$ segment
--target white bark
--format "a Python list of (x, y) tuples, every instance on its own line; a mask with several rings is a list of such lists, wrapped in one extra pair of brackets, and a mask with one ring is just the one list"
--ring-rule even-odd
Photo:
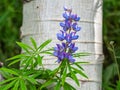
[[(77, 41), (76, 42), (79, 47), (79, 52), (87, 52), (92, 53), (92, 55), (76, 60), (79, 61), (86, 61), (91, 63), (83, 66), (85, 70), (85, 72), (88, 76), (89, 78), (88, 80), (84, 78), (79, 77), (80, 83), (81, 81), (81, 85), (80, 87), (76, 86), (76, 89), (79, 90), (101, 90), (102, 76), (102, 63), (103, 59), (102, 46), (102, 0), (34, 0), (32, 1), (24, 4), (23, 11), (23, 25), (21, 28), (22, 36), (21, 34), (22, 41), (29, 44), (30, 43), (29, 38), (32, 37), (37, 41), (37, 44), (39, 44), (43, 42), (48, 39), (52, 39), (53, 40), (49, 47), (51, 47), (55, 46), (56, 43), (60, 43), (56, 38), (56, 33), (58, 33), (60, 29), (59, 22), (63, 20), (62, 14), (63, 12), (63, 6), (66, 6), (72, 8), (73, 12), (74, 13), (78, 14), (81, 18), (80, 22), (78, 23), (82, 28), (82, 30), (78, 33), (80, 36), (79, 40)], [(52, 69), (56, 67), (57, 65), (57, 63), (53, 63), (56, 61), (56, 58), (48, 56), (46, 56), (46, 58), (44, 61), (46, 68), (50, 68)], [(71, 84), (75, 84), (71, 81), (70, 80)]]

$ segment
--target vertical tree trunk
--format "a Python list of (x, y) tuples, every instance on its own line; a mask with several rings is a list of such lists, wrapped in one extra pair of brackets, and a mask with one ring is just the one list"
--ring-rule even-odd
[[(76, 86), (76, 89), (79, 90), (101, 90), (102, 76), (102, 63), (103, 59), (102, 46), (102, 0), (34, 0), (30, 2), (24, 4), (23, 11), (23, 25), (21, 28), (22, 36), (21, 34), (22, 40), (22, 41), (28, 44), (30, 43), (29, 40), (30, 37), (33, 37), (37, 42), (38, 45), (48, 39), (52, 39), (53, 40), (49, 47), (51, 47), (55, 46), (56, 43), (59, 43), (57, 39), (56, 38), (56, 33), (61, 29), (59, 25), (59, 22), (63, 20), (62, 16), (63, 10), (63, 6), (66, 6), (72, 8), (74, 13), (77, 13), (81, 18), (80, 22), (78, 23), (82, 28), (83, 29), (79, 32), (80, 38), (76, 43), (79, 44), (76, 46), (79, 46), (79, 52), (87, 52), (92, 53), (92, 55), (76, 60), (79, 61), (86, 61), (91, 63), (84, 65), (83, 66), (85, 70), (85, 71), (89, 78), (88, 80), (84, 78), (79, 77), (80, 83), (81, 81), (81, 86), (79, 87)], [(56, 67), (57, 65), (58, 64), (54, 62), (57, 60), (53, 57), (46, 56), (45, 60), (44, 58), (44, 63), (46, 67), (46, 68), (50, 68), (52, 69)], [(70, 80), (71, 84), (75, 84), (71, 81)]]

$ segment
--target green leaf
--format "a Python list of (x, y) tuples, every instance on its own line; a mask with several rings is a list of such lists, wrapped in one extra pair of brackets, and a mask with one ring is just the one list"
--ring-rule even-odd
[(5, 79), (11, 78), (11, 74), (7, 72), (3, 71), (0, 70), (0, 74), (5, 78), (7, 78)]
[[(71, 89), (71, 90), (76, 90), (73, 86), (66, 82), (65, 82), (64, 86), (72, 88)], [(66, 90), (66, 89), (65, 88), (65, 90)], [(70, 89), (69, 89), (69, 90), (70, 90)]]
[(37, 84), (37, 82), (34, 78), (26, 76), (24, 76), (24, 80), (25, 79), (32, 83), (33, 84)]
[(19, 59), (25, 56), (23, 55), (25, 54), (21, 54), (17, 55), (7, 59), (6, 61), (15, 60), (15, 59)]
[(31, 57), (29, 57), (22, 62), (23, 66), (25, 64), (24, 68), (25, 70), (28, 66), (30, 69), (34, 58), (32, 55)]
[[(41, 51), (40, 53), (52, 55), (53, 57), (53, 53), (54, 49), (53, 48), (49, 48), (49, 49)], [(52, 51), (52, 52), (51, 53), (51, 51)]]
[(65, 67), (63, 72), (62, 79), (62, 85), (64, 85), (66, 79), (67, 71), (67, 67)]
[(29, 89), (27, 90), (40, 90), (35, 88), (38, 88), (34, 85), (30, 83), (28, 83), (29, 87), (28, 85)]
[(8, 64), (10, 65), (7, 66), (10, 66), (22, 60), (20, 59), (16, 60), (15, 60)]
[(30, 39), (32, 43), (32, 44), (37, 51), (37, 45), (34, 39), (32, 38), (30, 38)]
[(38, 55), (37, 57), (37, 61), (40, 66), (42, 65), (42, 62), (43, 56)]
[(14, 80), (10, 82), (11, 83), (6, 84), (4, 89), (2, 90), (9, 90), (9, 88), (13, 87), (17, 80)]
[(77, 77), (73, 71), (69, 72), (71, 73), (71, 78), (75, 81), (78, 86), (80, 86), (79, 81)]
[(7, 72), (11, 74), (19, 76), (19, 74), (14, 70), (6, 68), (1, 68), (0, 70)]
[(24, 57), (24, 54), (20, 54), (18, 55), (17, 55), (7, 59), (7, 61), (16, 59), (20, 59), (20, 58)]
[(19, 90), (27, 90), (26, 84), (25, 83), (23, 79), (21, 79), (19, 80), (20, 84), (20, 88), (22, 89)]
[(82, 76), (86, 78), (88, 78), (82, 71), (77, 69), (73, 67), (71, 67), (74, 71), (78, 73)]
[(70, 62), (67, 62), (68, 70), (69, 68), (69, 73), (66, 75), (73, 79), (78, 86), (79, 86), (79, 81), (75, 74), (77, 73), (74, 71), (72, 71), (71, 67), (69, 63)]
[(40, 51), (49, 44), (52, 40), (48, 40), (44, 42), (38, 47), (38, 50)]
[(0, 82), (0, 85), (4, 84), (16, 79), (15, 77), (13, 78), (9, 78), (11, 79), (4, 80)]
[(91, 53), (83, 52), (81, 53), (77, 53), (73, 54), (73, 57), (79, 57), (80, 58), (82, 56), (89, 56), (90, 54)]
[(61, 81), (57, 82), (56, 87), (55, 85), (54, 90), (60, 90), (61, 86), (60, 82)]
[(46, 87), (53, 83), (55, 81), (51, 79), (51, 80), (46, 81), (48, 82), (43, 83), (43, 84), (40, 88), (40, 90), (42, 90), (42, 88)]
[(78, 63), (75, 63), (75, 64), (79, 69), (84, 70)]
[(28, 45), (21, 42), (17, 42), (18, 45), (28, 53), (31, 54), (30, 50), (34, 51), (34, 49)]
[(14, 85), (13, 89), (11, 90), (20, 90), (18, 88), (20, 84), (19, 85), (19, 81), (18, 79)]
[(51, 76), (55, 74), (59, 69), (59, 67), (57, 67), (57, 68), (50, 72), (49, 75)]
[(89, 62), (75, 62), (71, 65), (78, 64), (89, 64)]

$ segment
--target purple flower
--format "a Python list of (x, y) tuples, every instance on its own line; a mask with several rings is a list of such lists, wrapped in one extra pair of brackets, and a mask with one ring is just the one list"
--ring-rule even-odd
[(76, 62), (75, 61), (75, 59), (73, 59), (73, 56), (69, 55), (68, 60), (72, 63)]
[(65, 20), (65, 22), (61, 22), (60, 25), (62, 28), (63, 26), (63, 30), (66, 31), (70, 29), (71, 29), (71, 22), (69, 20)]
[(63, 12), (63, 17), (68, 20), (70, 17), (69, 13), (70, 15), (70, 13), (65, 12), (64, 14)]
[(74, 14), (70, 16), (72, 17), (71, 18), (75, 21), (79, 21), (80, 19), (81, 18), (76, 15), (78, 14)]
[(74, 34), (76, 33), (74, 32), (69, 33), (71, 34), (66, 34), (65, 39), (68, 43), (71, 43), (72, 40), (74, 40), (78, 39), (79, 36)]
[(79, 31), (81, 30), (81, 28), (77, 26), (77, 23), (73, 23), (72, 28), (74, 29), (72, 30)]
[(58, 40), (63, 41), (65, 38), (65, 32), (61, 30), (61, 33), (57, 33), (57, 36)]
[(80, 19), (81, 18), (76, 15), (78, 14), (72, 14), (72, 9), (68, 9), (65, 7), (64, 6), (64, 9), (65, 13), (64, 11), (63, 16), (65, 20), (62, 22), (60, 22), (60, 26), (62, 27), (62, 30), (59, 31), (62, 33), (57, 33), (57, 39), (63, 42), (61, 43), (63, 44), (55, 44), (58, 46), (54, 47), (54, 54), (53, 52), (54, 56), (55, 56), (59, 59), (57, 61), (58, 63), (62, 62), (62, 61), (67, 59), (69, 62), (74, 63), (75, 61), (74, 56), (73, 58), (73, 53), (75, 53), (78, 49), (79, 48), (74, 45), (76, 44), (71, 41), (76, 40), (79, 38), (79, 35), (75, 34), (82, 29), (81, 28), (81, 27), (78, 26), (77, 23)]
[(75, 47), (75, 43), (71, 43), (69, 46), (69, 49), (71, 53), (73, 53), (78, 50), (78, 47)]

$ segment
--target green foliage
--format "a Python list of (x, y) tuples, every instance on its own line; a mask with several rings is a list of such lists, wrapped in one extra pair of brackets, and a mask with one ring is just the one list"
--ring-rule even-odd
[[(112, 62), (115, 62), (106, 67), (103, 73), (103, 89), (106, 90), (119, 90), (120, 88), (120, 71), (118, 62), (118, 58), (117, 58), (115, 49), (114, 44), (114, 42), (110, 42), (110, 45), (107, 47), (110, 52), (112, 57), (114, 61)], [(117, 78), (115, 81), (114, 78)]]
[[(119, 48), (120, 44), (120, 34), (119, 36), (120, 30), (120, 9), (119, 11), (120, 5), (120, 1), (118, 0), (104, 0), (103, 3), (103, 32), (104, 46), (103, 44), (104, 48), (104, 51), (105, 59), (103, 73), (103, 90), (119, 90), (118, 88), (120, 83), (118, 77), (118, 71), (120, 71), (120, 66), (119, 68), (120, 62), (120, 46)], [(114, 41), (112, 42), (111, 43), (115, 42), (114, 43), (114, 47), (115, 47), (113, 51), (113, 49), (109, 43), (110, 41)], [(117, 65), (115, 60), (115, 59), (117, 60)]]
[[(22, 0), (0, 0), (0, 61), (4, 62), (4, 65), (7, 65), (9, 62), (6, 63), (5, 60), (7, 58), (13, 56), (17, 54), (19, 54), (20, 50), (18, 46), (17, 46), (15, 42), (20, 40), (19, 37), (20, 39), (19, 35), (20, 37), (19, 33), (20, 35), (20, 28), (22, 24)], [(14, 67), (18, 67), (20, 65), (13, 65)]]
[[(35, 41), (32, 37), (30, 40), (31, 40), (32, 46), (30, 46), (26, 44), (19, 42), (16, 43), (23, 49), (23, 53), (15, 56), (8, 59), (7, 60), (7, 61), (11, 61), (8, 66), (15, 64), (20, 61), (21, 62), (20, 64), (21, 68), (20, 69), (12, 68), (8, 68), (4, 67), (0, 68), (0, 72), (4, 78), (6, 80), (1, 81), (0, 84), (0, 90), (49, 90), (48, 86), (52, 86), (53, 90), (59, 90), (62, 88), (65, 90), (76, 90), (73, 86), (68, 83), (66, 79), (70, 79), (71, 78), (78, 86), (80, 85), (79, 82), (77, 75), (79, 75), (85, 78), (89, 78), (85, 75), (84, 70), (80, 65), (87, 62), (80, 62), (70, 63), (69, 60), (65, 59), (58, 65), (58, 67), (53, 70), (51, 70), (44, 68), (44, 66), (42, 62), (44, 57), (44, 53), (45, 55), (47, 51), (47, 54), (51, 55), (53, 50), (54, 49), (51, 49), (45, 50), (45, 48), (51, 41), (52, 40), (48, 40), (43, 43), (39, 46), (37, 46)], [(83, 53), (80, 54), (79, 52), (78, 57), (85, 56), (85, 52), (83, 56), (83, 54)]]

